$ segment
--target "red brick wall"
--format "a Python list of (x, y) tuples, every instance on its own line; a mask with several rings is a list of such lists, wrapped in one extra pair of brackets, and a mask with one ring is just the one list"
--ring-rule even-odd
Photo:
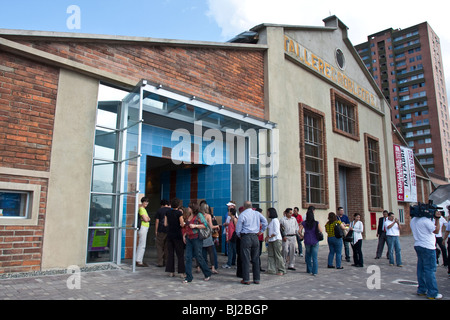
[[(48, 172), (50, 164), (50, 159), (59, 70), (6, 53), (0, 51), (0, 167)], [(0, 273), (11, 272), (23, 272), (40, 270), (44, 222), (46, 208), (48, 180), (41, 178), (0, 174), (0, 181), (5, 182), (25, 184), (37, 184), (41, 185), (38, 222), (36, 226), (2, 225), (0, 219)]]
[(23, 44), (75, 61), (134, 80), (136, 84), (142, 79), (162, 85), (168, 88), (190, 94), (260, 118), (264, 118), (264, 51), (214, 49), (190, 47), (177, 47), (127, 44), (69, 43), (42, 42), (23, 42)]
[(56, 101), (58, 77), (59, 70), (41, 65), (0, 51), (0, 166), (5, 167), (43, 171), (49, 171), (51, 147)]

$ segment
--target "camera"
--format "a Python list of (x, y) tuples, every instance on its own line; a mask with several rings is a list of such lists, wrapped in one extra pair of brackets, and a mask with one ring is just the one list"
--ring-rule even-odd
[(419, 202), (418, 205), (410, 206), (410, 216), (413, 217), (426, 217), (432, 219), (435, 217), (435, 213), (439, 210), (444, 208), (440, 207), (437, 207), (437, 206), (433, 204), (433, 200), (429, 200), (428, 204), (422, 203)]

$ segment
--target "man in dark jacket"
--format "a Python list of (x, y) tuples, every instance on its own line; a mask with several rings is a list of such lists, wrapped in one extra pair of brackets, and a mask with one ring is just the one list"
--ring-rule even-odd
[[(384, 209), (383, 214), (383, 216), (379, 219), (377, 232), (378, 242), (377, 250), (375, 259), (379, 259), (381, 258), (385, 243), (387, 243), (386, 231), (384, 228), (384, 223), (387, 219), (388, 215), (388, 211)], [(389, 255), (389, 250), (387, 253), (387, 258)]]

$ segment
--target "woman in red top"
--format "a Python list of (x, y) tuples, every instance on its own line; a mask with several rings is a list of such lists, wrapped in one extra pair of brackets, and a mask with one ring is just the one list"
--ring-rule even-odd
[(235, 231), (237, 221), (236, 214), (236, 209), (234, 208), (230, 208), (228, 213), (230, 217), (230, 221), (227, 227), (226, 236), (226, 240), (228, 244), (228, 259), (227, 264), (223, 265), (222, 268), (231, 268), (232, 265), (235, 265), (236, 259), (236, 236), (235, 234), (233, 238), (233, 235)]
[(183, 240), (186, 245), (185, 258), (185, 269), (186, 277), (182, 283), (188, 283), (193, 280), (192, 267), (192, 259), (195, 257), (205, 277), (204, 280), (206, 281), (210, 280), (211, 275), (211, 271), (208, 267), (203, 257), (202, 252), (203, 241), (199, 237), (199, 229), (202, 229), (206, 227), (207, 222), (205, 218), (199, 211), (199, 207), (197, 203), (190, 203), (188, 208), (189, 216), (187, 219), (185, 231), (183, 235)]
[[(298, 248), (298, 253), (300, 257), (303, 257), (303, 250), (302, 245), (303, 239), (297, 232), (296, 237)], [(299, 213), (299, 208), (297, 207), (295, 207), (293, 211), (293, 215), (296, 219), (299, 226), (300, 227), (303, 221), (302, 215), (300, 214)]]

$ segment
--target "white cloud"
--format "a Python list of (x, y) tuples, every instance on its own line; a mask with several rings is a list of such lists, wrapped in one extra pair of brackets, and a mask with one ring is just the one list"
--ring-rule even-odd
[(390, 28), (406, 28), (427, 21), (440, 38), (446, 78), (447, 88), (450, 89), (450, 32), (450, 20), (441, 0), (428, 0), (424, 6), (422, 1), (415, 0), (405, 1), (379, 0), (374, 5), (364, 2), (353, 0), (321, 0), (317, 1), (305, 0), (207, 0), (209, 8), (208, 15), (213, 18), (222, 30), (223, 40), (227, 40), (242, 32), (262, 23), (274, 23), (300, 25), (323, 26), (322, 20), (330, 15), (336, 15), (349, 29), (348, 33), (351, 41), (354, 45), (367, 41), (367, 35)]

